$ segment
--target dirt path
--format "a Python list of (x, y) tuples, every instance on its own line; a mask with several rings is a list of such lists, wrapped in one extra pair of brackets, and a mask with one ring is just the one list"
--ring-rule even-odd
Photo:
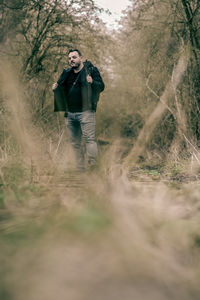
[(195, 238), (199, 231), (199, 186), (195, 186), (192, 190), (185, 186), (182, 190), (172, 190), (162, 182), (141, 182), (131, 181), (123, 176), (111, 176), (103, 177), (99, 174), (82, 175), (70, 172), (54, 176), (40, 177), (39, 190), (34, 206), (32, 197), (29, 204), (21, 203), (13, 216), (15, 222), (13, 227), (8, 228), (1, 239), (1, 264), (4, 270), (1, 285), (3, 300), (48, 300), (89, 300), (119, 300), (123, 299), (152, 300), (188, 300), (199, 299), (199, 249), (195, 243)]

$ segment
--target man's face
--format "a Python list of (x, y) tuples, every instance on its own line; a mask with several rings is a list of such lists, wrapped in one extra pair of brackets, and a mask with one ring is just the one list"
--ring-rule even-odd
[(79, 68), (82, 62), (82, 56), (79, 56), (78, 52), (76, 51), (72, 52), (70, 52), (68, 58), (69, 56), (69, 64), (72, 68), (77, 69)]

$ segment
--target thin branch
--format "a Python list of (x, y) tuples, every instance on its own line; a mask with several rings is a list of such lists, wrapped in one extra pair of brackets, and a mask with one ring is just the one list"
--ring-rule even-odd
[(175, 114), (172, 110), (166, 103), (167, 102), (164, 102), (160, 96), (149, 86), (149, 80), (151, 75), (149, 75), (148, 79), (147, 77), (146, 85), (149, 90), (153, 93), (156, 98), (160, 100), (160, 102), (162, 102), (170, 112), (173, 116), (176, 121), (176, 117)]
[(20, 10), (24, 8), (26, 4), (24, 2), (21, 6), (17, 6), (13, 7), (15, 6), (10, 6), (4, 2), (3, 1), (2, 5), (7, 8), (13, 10)]

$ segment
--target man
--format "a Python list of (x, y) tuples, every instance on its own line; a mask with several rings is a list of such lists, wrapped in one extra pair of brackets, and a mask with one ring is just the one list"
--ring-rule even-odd
[(82, 143), (82, 136), (85, 142), (87, 155), (88, 159), (88, 165), (92, 167), (96, 165), (96, 162), (98, 153), (97, 144), (95, 138), (95, 114), (100, 93), (104, 90), (104, 83), (97, 68), (88, 61), (83, 62), (83, 58), (81, 53), (77, 48), (69, 51), (68, 55), (70, 68), (64, 69), (57, 82), (53, 84), (52, 88), (54, 92), (54, 111), (65, 111), (65, 118), (68, 131), (70, 136), (70, 140), (75, 151), (78, 170), (84, 170), (85, 168), (84, 153)]

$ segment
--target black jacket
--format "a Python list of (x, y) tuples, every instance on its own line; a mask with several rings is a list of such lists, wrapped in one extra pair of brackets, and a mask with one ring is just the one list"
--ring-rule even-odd
[[(80, 74), (81, 82), (81, 89), (82, 99), (83, 111), (89, 110), (94, 111), (96, 111), (97, 103), (98, 102), (100, 93), (103, 91), (105, 86), (100, 74), (98, 70), (95, 66), (93, 66), (91, 62), (87, 61), (84, 64), (84, 68), (82, 69)], [(59, 111), (63, 111), (68, 112), (67, 101), (67, 94), (65, 86), (67, 86), (65, 84), (69, 77), (71, 71), (72, 73), (73, 71), (72, 67), (67, 69), (64, 69), (57, 82), (58, 83), (58, 87), (54, 90), (54, 110), (55, 112)], [(89, 73), (93, 80), (92, 84), (87, 82), (86, 77)]]

